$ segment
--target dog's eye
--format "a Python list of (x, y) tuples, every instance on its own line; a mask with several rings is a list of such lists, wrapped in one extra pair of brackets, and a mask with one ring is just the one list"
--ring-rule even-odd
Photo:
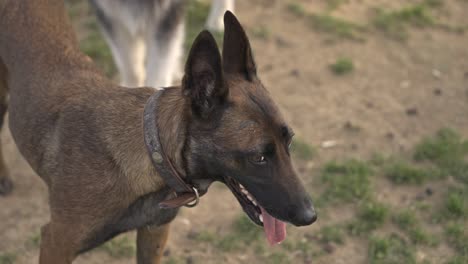
[(266, 163), (266, 159), (264, 155), (262, 154), (255, 154), (251, 157), (251, 161), (256, 164), (264, 164)]

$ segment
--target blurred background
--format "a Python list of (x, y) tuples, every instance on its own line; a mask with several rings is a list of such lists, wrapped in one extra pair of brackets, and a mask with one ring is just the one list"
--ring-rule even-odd
[[(163, 264), (222, 263), (442, 263), (458, 264), (468, 263), (468, 21), (468, 1), (464, 0), (238, 0), (234, 11), (249, 35), (261, 79), (296, 133), (293, 145), (293, 158), (298, 171), (316, 203), (319, 219), (313, 226), (302, 228), (288, 226), (289, 235), (282, 245), (270, 247), (267, 243), (262, 229), (250, 223), (230, 191), (220, 184), (215, 184), (197, 207), (192, 209), (184, 208), (173, 223)], [(0, 199), (0, 264), (21, 263), (37, 263), (40, 239), (40, 227), (48, 221), (47, 189), (18, 153), (8, 130), (4, 129), (1, 135), (5, 156), (16, 188), (11, 196)], [(66, 3), (83, 51), (93, 58), (108, 76), (119, 81), (110, 51), (102, 37), (87, 1), (68, 0)], [(75, 263), (135, 263), (135, 233), (120, 236), (100, 247), (79, 257)], [(186, 49), (202, 29), (209, 11), (210, 0), (188, 0)], [(222, 34), (216, 34), (218, 41), (222, 41)]]

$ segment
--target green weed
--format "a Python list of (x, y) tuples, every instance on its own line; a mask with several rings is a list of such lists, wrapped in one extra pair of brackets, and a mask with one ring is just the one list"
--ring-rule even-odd
[(402, 162), (395, 162), (385, 168), (385, 174), (393, 183), (400, 184), (421, 184), (425, 182), (432, 177), (433, 173), (429, 170), (425, 169), (422, 169), (410, 164)]
[(370, 239), (369, 246), (368, 256), (370, 264), (395, 264), (397, 263), (414, 264), (416, 263), (414, 248), (410, 245), (402, 238), (395, 234), (391, 234), (393, 235), (382, 237), (374, 237)]
[(410, 5), (398, 10), (386, 11), (381, 9), (377, 9), (377, 14), (372, 23), (378, 28), (382, 30), (390, 36), (399, 39), (405, 39), (408, 37), (407, 32), (407, 26), (413, 26), (424, 27), (431, 26), (435, 24), (435, 19), (430, 13), (428, 6), (424, 4), (418, 4), (414, 5)]
[(3, 252), (0, 252), (0, 264), (14, 264), (17, 257), (16, 254)]
[(413, 212), (409, 211), (404, 211), (399, 213), (394, 216), (393, 221), (401, 230), (405, 231), (410, 239), (414, 244), (433, 245), (437, 243), (436, 239), (425, 232), (422, 228), (416, 216)]
[(382, 226), (386, 222), (389, 210), (384, 204), (379, 203), (372, 201), (368, 201), (370, 202), (366, 202), (360, 206), (357, 219), (349, 224), (348, 227), (349, 232), (353, 235), (361, 235), (366, 234)]
[(427, 138), (417, 145), (413, 156), (416, 161), (421, 161), (430, 162), (439, 167), (442, 174), (447, 175), (451, 175), (468, 184), (468, 163), (465, 158), (468, 153), (468, 141), (462, 140), (458, 133), (451, 129), (446, 128), (441, 130), (440, 130), (434, 138)]
[(136, 247), (135, 242), (130, 240), (127, 236), (122, 236), (113, 239), (101, 246), (100, 248), (106, 252), (111, 256), (116, 258), (127, 257), (131, 257), (135, 256), (136, 251)]
[(452, 223), (447, 226), (445, 232), (446, 237), (449, 244), (450, 245), (456, 250), (460, 257), (465, 257), (463, 258), (468, 259), (468, 234), (466, 228), (467, 227), (462, 224)]
[(311, 145), (301, 139), (297, 138), (294, 138), (291, 144), (291, 152), (300, 159), (305, 160), (309, 160), (313, 158), (316, 154), (316, 149)]
[(336, 62), (330, 65), (330, 69), (333, 70), (331, 71), (337, 75), (344, 75), (350, 73), (354, 70), (354, 65), (351, 59), (350, 58), (342, 57), (338, 59), (337, 58)]
[(325, 244), (331, 243), (332, 242), (338, 244), (343, 244), (344, 242), (344, 234), (343, 229), (339, 226), (326, 226), (322, 228), (321, 228), (320, 232), (318, 235), (319, 241)]
[(369, 197), (371, 191), (369, 178), (371, 170), (368, 164), (364, 162), (356, 160), (349, 160), (340, 163), (334, 162), (327, 163), (324, 168), (322, 175), (322, 181), (326, 184), (324, 193), (322, 198), (326, 201), (345, 201), (349, 202), (358, 201), (363, 199)]

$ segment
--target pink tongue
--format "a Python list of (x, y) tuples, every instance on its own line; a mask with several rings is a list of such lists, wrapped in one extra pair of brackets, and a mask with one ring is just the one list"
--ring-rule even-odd
[(286, 235), (286, 224), (283, 222), (274, 218), (274, 217), (267, 213), (266, 210), (261, 207), (260, 206), (261, 210), (263, 219), (264, 230), (267, 238), (271, 246), (280, 243), (285, 239)]

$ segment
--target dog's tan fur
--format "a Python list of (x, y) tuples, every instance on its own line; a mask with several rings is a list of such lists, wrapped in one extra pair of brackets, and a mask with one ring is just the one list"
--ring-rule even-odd
[[(9, 127), (19, 150), (34, 170), (46, 183), (49, 188), (51, 220), (42, 230), (40, 264), (70, 264), (78, 254), (95, 247), (118, 234), (133, 229), (137, 229), (137, 263), (159, 263), (168, 235), (169, 225), (176, 215), (178, 209), (160, 209), (157, 204), (173, 194), (153, 167), (144, 142), (143, 112), (148, 98), (157, 91), (152, 88), (129, 89), (117, 86), (105, 77), (79, 49), (77, 41), (65, 12), (63, 0), (0, 0), (0, 117), (4, 116), (7, 107), (6, 98), (9, 93)], [(199, 34), (189, 54), (182, 86), (164, 90), (154, 110), (162, 148), (179, 172), (185, 172), (187, 180), (200, 188), (202, 182), (222, 181), (234, 190), (240, 181), (261, 206), (276, 218), (298, 225), (309, 225), (317, 219), (311, 200), (293, 169), (288, 149), (292, 134), (256, 74), (256, 68), (247, 36), (236, 18), (229, 11), (225, 17), (225, 37), (222, 60), (214, 38), (206, 31)], [(0, 194), (5, 194), (12, 189), (5, 165), (0, 155)], [(239, 192), (233, 191), (250, 218), (261, 226), (257, 207), (244, 201)]]
[[(142, 119), (144, 103), (155, 90), (150, 88), (128, 89), (116, 86), (101, 74), (84, 54), (79, 51), (77, 41), (65, 12), (62, 0), (8, 1), (1, 0), (0, 5), (0, 89), (1, 108), (6, 106), (5, 98), (8, 90), (10, 95), (9, 110), (9, 125), (14, 139), (21, 153), (38, 175), (42, 177), (50, 189), (51, 222), (42, 230), (41, 263), (68, 263), (84, 245), (80, 244), (92, 231), (98, 229), (118, 211), (127, 207), (140, 196), (157, 191), (163, 186), (163, 182), (153, 169), (143, 142), (142, 131)], [(154, 240), (149, 232), (138, 234), (139, 240)], [(0, 159), (0, 177), (7, 178), (5, 164)], [(157, 238), (166, 231), (154, 231)], [(165, 142), (173, 141), (163, 134)], [(153, 256), (146, 256), (149, 264)], [(177, 108), (177, 103), (168, 106)], [(168, 236), (163, 234), (162, 242)]]

